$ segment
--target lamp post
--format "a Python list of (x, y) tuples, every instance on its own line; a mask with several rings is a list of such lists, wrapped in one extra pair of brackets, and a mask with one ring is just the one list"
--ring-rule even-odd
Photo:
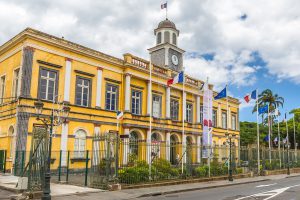
[[(45, 182), (43, 186), (43, 194), (41, 199), (44, 200), (51, 200), (51, 192), (50, 187), (51, 173), (50, 169), (51, 161), (52, 142), (53, 128), (54, 126), (58, 126), (65, 122), (65, 121), (68, 116), (70, 111), (70, 107), (63, 105), (62, 109), (56, 110), (55, 111), (53, 107), (51, 110), (51, 114), (50, 119), (46, 117), (41, 118), (40, 115), (42, 114), (43, 106), (44, 108), (44, 103), (39, 100), (34, 103), (34, 104), (37, 116), (37, 120), (41, 121), (48, 128), (49, 126), (49, 139), (48, 156), (46, 169), (45, 176), (44, 178)], [(61, 117), (65, 120), (61, 121), (59, 114), (57, 118), (54, 117), (54, 111), (62, 112), (60, 114), (63, 116)], [(53, 104), (55, 103), (53, 100)]]
[(289, 150), (290, 144), (289, 146), (289, 141), (287, 141), (287, 163), (288, 161), (287, 166), (287, 175), (290, 175), (290, 161), (289, 154)]
[(228, 133), (224, 134), (228, 137), (229, 143), (229, 148), (230, 146), (229, 153), (229, 174), (228, 179), (229, 181), (233, 181), (233, 176), (232, 161), (232, 138), (235, 138), (235, 134), (231, 134)]

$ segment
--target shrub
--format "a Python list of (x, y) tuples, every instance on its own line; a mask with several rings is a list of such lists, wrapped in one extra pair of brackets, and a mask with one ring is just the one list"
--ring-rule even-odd
[(241, 168), (236, 168), (235, 170), (236, 174), (240, 174), (243, 173), (243, 169)]
[(147, 168), (141, 167), (130, 167), (120, 170), (119, 171), (119, 179), (121, 183), (134, 184), (142, 182), (144, 182), (148, 181), (149, 177), (149, 172)]
[(196, 177), (204, 177), (208, 176), (208, 170), (209, 170), (208, 166), (204, 165), (205, 166), (200, 166), (196, 168), (195, 168), (194, 172)]

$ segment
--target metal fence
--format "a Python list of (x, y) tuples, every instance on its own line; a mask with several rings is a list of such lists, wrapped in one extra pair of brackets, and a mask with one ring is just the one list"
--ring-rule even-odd
[[(222, 146), (206, 147), (193, 144), (188, 144), (159, 142), (155, 141), (150, 143), (143, 140), (137, 140), (133, 141), (128, 139), (107, 140), (100, 138), (93, 146), (94, 150), (88, 151), (56, 151), (52, 152), (51, 163), (51, 181), (56, 182), (64, 182), (70, 184), (100, 188), (105, 188), (110, 183), (119, 183), (123, 185), (128, 185), (170, 180), (176, 180), (194, 178), (201, 178), (221, 176), (228, 176), (230, 163), (234, 174), (246, 173), (251, 171), (257, 173), (257, 148), (249, 148), (232, 146), (230, 154), (230, 146), (226, 145)], [(280, 150), (274, 149), (270, 151), (266, 148), (260, 149), (261, 161), (260, 170), (267, 170), (284, 169), (289, 165), (291, 168), (296, 167), (300, 167), (300, 154), (298, 151), (283, 149)], [(15, 152), (21, 160), (19, 168), (13, 171), (23, 171), (25, 166), (30, 162), (29, 157), (29, 152)], [(28, 173), (24, 173), (23, 176), (28, 176)], [(208, 159), (205, 155), (210, 155)], [(229, 157), (231, 155), (231, 163)]]

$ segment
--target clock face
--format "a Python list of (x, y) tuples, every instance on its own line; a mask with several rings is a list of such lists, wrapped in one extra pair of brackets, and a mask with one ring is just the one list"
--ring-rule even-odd
[(172, 55), (171, 60), (172, 58), (172, 62), (174, 65), (178, 65), (178, 57), (176, 55)]

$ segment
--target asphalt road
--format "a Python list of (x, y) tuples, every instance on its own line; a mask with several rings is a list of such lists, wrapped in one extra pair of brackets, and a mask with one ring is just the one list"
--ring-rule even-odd
[(181, 199), (186, 200), (223, 200), (282, 200), (300, 200), (300, 176), (296, 177), (293, 177), (274, 180), (254, 183), (244, 184), (232, 186), (200, 190), (188, 192), (177, 193), (165, 195), (148, 197), (144, 198), (138, 198), (141, 200), (177, 200)]

